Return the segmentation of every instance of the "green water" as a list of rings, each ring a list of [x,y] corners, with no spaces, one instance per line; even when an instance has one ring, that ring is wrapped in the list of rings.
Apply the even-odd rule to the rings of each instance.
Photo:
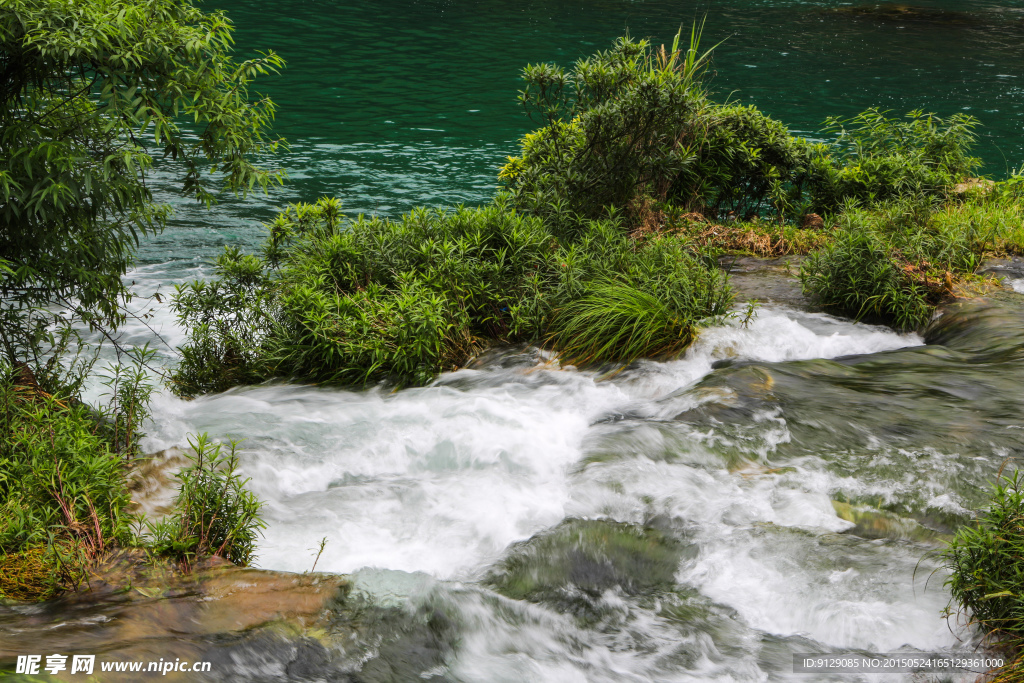
[[[280,105],[276,128],[292,145],[278,160],[291,176],[287,186],[268,197],[226,202],[213,214],[182,204],[172,230],[146,245],[144,263],[207,258],[222,243],[255,238],[257,225],[289,201],[312,201],[323,194],[340,197],[349,211],[395,215],[416,206],[484,202],[493,194],[498,166],[516,149],[516,140],[533,126],[515,104],[520,69],[529,62],[556,61],[565,64],[603,48],[624,31],[668,43],[680,24],[687,26],[706,12],[705,47],[726,40],[716,51],[711,89],[720,97],[750,101],[802,133],[813,136],[827,115],[848,116],[873,105],[901,113],[918,107],[944,115],[967,111],[984,124],[978,150],[986,163],[985,172],[998,176],[1024,163],[1024,2],[920,1],[908,12],[897,5],[781,0],[728,0],[715,3],[661,0],[535,0],[515,3],[490,0],[382,0],[370,3],[293,0],[215,0],[206,7],[224,9],[235,23],[239,57],[270,48],[288,60],[287,71],[258,85]]]

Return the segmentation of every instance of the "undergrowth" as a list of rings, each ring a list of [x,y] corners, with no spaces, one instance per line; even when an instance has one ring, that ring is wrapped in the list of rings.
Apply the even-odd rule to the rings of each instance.
[[[187,567],[203,556],[221,556],[239,566],[246,566],[254,560],[257,537],[265,526],[260,516],[261,502],[245,486],[248,481],[238,474],[238,442],[229,442],[227,453],[222,453],[223,444],[210,441],[204,433],[189,441],[192,452],[189,465],[178,472],[179,490],[174,502],[174,511],[164,519],[147,525],[149,548],[159,555],[178,561]]]
[[[1024,564],[1024,476],[1020,471],[1000,479],[994,486],[989,506],[980,513],[974,523],[961,527],[945,552],[945,564],[951,575],[946,582],[951,594],[950,611],[955,607],[987,635],[989,646],[1010,655],[1011,663],[992,674],[992,680],[1006,683],[1024,681]]]
[[[196,442],[198,463],[181,473],[182,486],[171,519],[180,522],[171,534],[172,521],[149,525],[153,538],[137,535],[142,521],[132,513],[127,477],[139,460],[140,426],[148,415],[148,401],[152,388],[141,364],[149,355],[141,350],[132,365],[116,367],[106,380],[111,400],[98,407],[82,403],[72,387],[49,386],[60,393],[51,394],[40,386],[26,364],[14,367],[0,363],[0,598],[41,601],[84,586],[89,565],[119,548],[146,548],[153,556],[188,563],[197,556],[217,554],[242,565],[251,560],[255,535],[260,527],[258,503],[234,471],[237,461],[233,445],[229,458],[218,456],[219,446],[211,445],[203,434]]]
[[[104,418],[71,395],[51,395],[40,388],[24,367],[0,366],[0,498],[0,595],[21,599],[47,598],[63,590],[77,588],[83,576],[85,563],[111,547],[131,542],[130,516],[125,512],[130,500],[125,478],[126,460],[108,437]]]
[[[672,354],[684,348],[699,320],[724,313],[730,300],[729,290],[713,259],[673,237],[641,243],[627,237],[616,217],[586,222],[577,239],[561,242],[540,218],[515,212],[501,198],[492,205],[475,209],[413,211],[398,220],[359,217],[345,221],[335,200],[289,207],[272,225],[262,253],[249,256],[228,250],[217,262],[218,279],[181,286],[173,304],[190,334],[172,384],[184,396],[225,389],[237,383],[285,376],[341,385],[386,381],[397,385],[424,384],[443,371],[457,368],[488,344],[547,341],[591,361],[628,361],[641,355]],[[607,343],[602,315],[638,331],[628,342]],[[632,307],[620,305],[630,295]]]
[[[1024,210],[1019,200],[998,184],[987,192],[957,200],[941,201],[924,195],[877,203],[865,209],[850,201],[837,218],[838,226],[824,246],[810,254],[800,270],[803,287],[824,305],[860,319],[867,318],[890,324],[898,329],[916,329],[928,322],[938,304],[952,296],[958,284],[978,279],[975,275],[987,254],[1015,255],[1024,247]]]

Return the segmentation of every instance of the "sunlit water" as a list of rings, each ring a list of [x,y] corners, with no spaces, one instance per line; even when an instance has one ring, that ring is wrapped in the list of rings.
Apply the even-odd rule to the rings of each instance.
[[[282,384],[237,389],[185,403],[165,393],[157,396],[146,445],[152,451],[185,444],[189,434],[243,438],[243,470],[265,506],[267,525],[257,565],[291,572],[310,569],[320,539],[328,540],[317,570],[354,573],[356,598],[399,613],[404,624],[438,611],[451,620],[441,658],[409,678],[441,681],[714,681],[812,680],[791,671],[793,652],[968,650],[974,635],[941,616],[948,599],[935,550],[983,499],[985,487],[1006,458],[1022,453],[1018,360],[977,362],[967,351],[924,345],[920,337],[770,305],[746,328],[736,322],[706,330],[685,357],[673,362],[640,362],[619,373],[559,367],[557,359],[535,349],[500,349],[423,389],[354,391]],[[313,3],[292,1],[220,0],[238,26],[240,52],[274,48],[290,62],[286,75],[261,86],[281,104],[277,128],[292,144],[279,160],[291,176],[287,187],[272,196],[228,201],[209,214],[161,192],[179,211],[167,232],[142,244],[140,268],[131,276],[139,294],[168,293],[173,284],[210,275],[209,260],[226,243],[252,248],[264,234],[260,225],[286,202],[339,195],[349,211],[395,215],[414,206],[484,202],[493,194],[497,167],[531,125],[514,107],[518,70],[529,61],[573,62],[625,31],[667,42],[677,27],[708,10],[707,43],[729,38],[717,52],[713,90],[757,105],[810,136],[828,114],[850,115],[869,106],[974,113],[986,126],[979,150],[996,175],[1023,161],[1024,2],[925,2],[918,14],[848,13],[846,3],[785,1],[698,3],[602,1]],[[547,599],[512,600],[496,593],[486,579],[522,541],[551,533],[573,518],[657,528],[681,548],[672,587],[640,595],[612,583],[599,596],[585,595],[591,619],[582,619]],[[164,300],[126,327],[123,342],[154,344],[166,365],[184,338]],[[400,639],[370,657],[415,668],[416,658]],[[919,678],[844,675],[834,680],[923,680]],[[168,189],[173,170],[163,169],[156,184]]]

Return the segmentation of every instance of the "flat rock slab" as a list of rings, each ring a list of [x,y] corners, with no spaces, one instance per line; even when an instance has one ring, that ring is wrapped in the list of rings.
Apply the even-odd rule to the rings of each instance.
[[[819,310],[812,298],[804,294],[798,276],[803,256],[789,256],[773,258],[763,258],[751,256],[731,256],[727,255],[719,258],[720,267],[730,274],[730,283],[739,303],[755,300],[764,303],[773,303],[782,304],[803,310]]]
[[[284,670],[299,664],[297,657],[330,658],[329,649],[317,638],[333,617],[332,607],[344,599],[350,585],[344,577],[326,574],[296,574],[237,567],[225,561],[209,562],[186,574],[165,566],[148,565],[139,553],[123,553],[91,571],[90,588],[43,603],[9,603],[0,605],[0,671],[13,671],[17,655],[46,654],[97,654],[97,680],[140,680],[140,674],[100,673],[98,662],[127,661],[211,661],[211,680],[231,679],[237,658],[231,655],[237,649],[251,650],[254,641],[266,662],[265,671]],[[206,680],[205,676],[172,672],[159,677],[168,680]]]

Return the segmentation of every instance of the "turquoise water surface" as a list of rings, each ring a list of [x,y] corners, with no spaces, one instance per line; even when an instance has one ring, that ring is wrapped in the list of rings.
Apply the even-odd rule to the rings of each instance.
[[[276,160],[288,171],[290,182],[270,196],[223,202],[214,213],[183,203],[169,231],[145,244],[142,262],[193,267],[230,242],[251,243],[261,235],[258,225],[290,201],[312,201],[323,194],[340,197],[348,211],[395,215],[418,205],[442,206],[485,202],[495,190],[497,170],[522,134],[534,127],[515,103],[521,67],[530,62],[553,61],[566,64],[607,46],[625,32],[667,44],[680,25],[687,27],[706,13],[705,47],[725,40],[716,51],[710,88],[720,97],[751,102],[803,134],[814,136],[827,115],[849,116],[874,105],[899,113],[919,108],[945,115],[966,111],[984,124],[978,150],[986,163],[985,172],[998,176],[1024,164],[1024,2],[942,0],[905,5],[825,1],[747,0],[708,2],[657,0],[529,0],[521,3],[486,0],[384,0],[362,3],[302,0],[216,0],[205,7],[224,9],[235,23],[239,58],[272,48],[288,61],[284,73],[257,84],[280,105],[275,130],[292,145]],[[173,266],[168,274],[185,273]]]

